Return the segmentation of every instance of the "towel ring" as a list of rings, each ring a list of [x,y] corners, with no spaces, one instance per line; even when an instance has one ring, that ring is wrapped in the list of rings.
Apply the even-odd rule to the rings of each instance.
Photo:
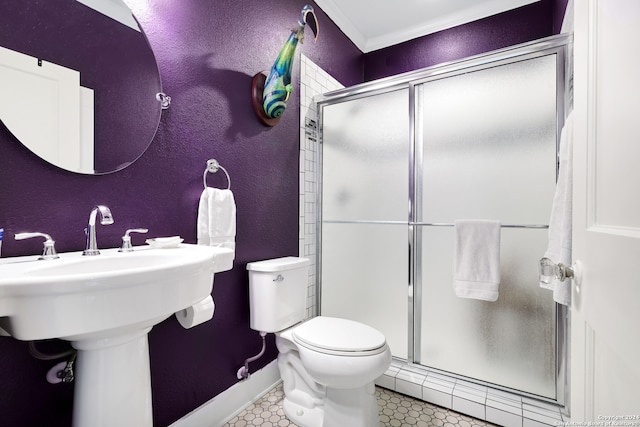
[[[205,190],[207,187],[207,183],[206,181],[207,173],[216,173],[220,168],[225,174],[228,182],[227,189],[230,190],[230,177],[226,169],[222,167],[216,159],[210,159],[207,161],[207,165],[203,175],[203,183]]]

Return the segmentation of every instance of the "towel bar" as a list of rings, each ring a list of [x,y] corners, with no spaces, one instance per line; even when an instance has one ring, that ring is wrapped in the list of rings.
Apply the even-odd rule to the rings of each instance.
[[[324,219],[322,223],[334,223],[357,224],[391,224],[406,225],[429,226],[454,227],[455,223],[437,223],[421,222],[399,221],[387,221],[365,220],[328,220]],[[550,226],[543,224],[501,224],[501,228],[520,228],[543,229],[548,229]]]
[[[535,228],[544,229],[548,228],[548,225],[540,224],[501,224],[501,227],[506,228]],[[434,226],[448,226],[452,227],[456,224],[452,223],[434,223],[414,222],[413,225]]]
[[[210,159],[207,161],[207,165],[203,175],[203,184],[205,189],[207,188],[207,184],[206,179],[207,173],[216,173],[220,168],[225,174],[228,182],[227,189],[230,189],[230,177],[226,169],[220,165],[216,159]]]

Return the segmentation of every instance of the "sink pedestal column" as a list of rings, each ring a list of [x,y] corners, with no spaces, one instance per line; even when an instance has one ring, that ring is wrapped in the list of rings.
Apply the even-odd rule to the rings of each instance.
[[[117,427],[122,426],[153,427],[149,355],[147,335],[151,327],[114,337],[76,341],[72,342],[72,346],[78,350],[75,366],[75,383],[73,413],[73,427]]]

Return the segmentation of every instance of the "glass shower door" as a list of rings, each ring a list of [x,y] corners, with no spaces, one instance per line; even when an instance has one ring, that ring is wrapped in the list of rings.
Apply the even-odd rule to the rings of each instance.
[[[538,286],[537,261],[546,249],[547,229],[535,226],[548,223],[556,176],[556,54],[551,54],[426,82],[416,86],[417,112],[422,120],[416,132],[422,152],[421,182],[416,241],[420,249],[418,257],[421,297],[420,344],[416,361],[423,365],[553,399],[556,398],[556,307],[548,292]],[[498,301],[490,302],[456,297],[453,290],[454,229],[451,224],[458,219],[491,219],[501,221],[501,278]]]
[[[372,326],[384,333],[394,356],[407,359],[408,325],[408,304],[407,299],[408,267],[407,227],[409,215],[409,94],[407,88],[325,106],[323,111],[322,152],[322,181],[321,290],[320,307],[322,315],[352,319]]]

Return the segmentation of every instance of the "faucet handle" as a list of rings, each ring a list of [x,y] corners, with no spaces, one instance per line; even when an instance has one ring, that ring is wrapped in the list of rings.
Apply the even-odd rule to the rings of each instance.
[[[125,234],[122,238],[122,245],[120,249],[119,248],[119,252],[128,252],[133,251],[133,248],[131,244],[131,240],[130,233],[147,233],[149,229],[142,228],[139,228],[135,229],[128,229],[125,233]]]
[[[28,232],[24,233],[18,233],[14,235],[15,240],[21,240],[36,237],[45,237],[43,253],[38,259],[41,260],[46,260],[55,259],[59,258],[55,249],[55,241],[52,240],[51,236],[45,233],[35,232]]]

